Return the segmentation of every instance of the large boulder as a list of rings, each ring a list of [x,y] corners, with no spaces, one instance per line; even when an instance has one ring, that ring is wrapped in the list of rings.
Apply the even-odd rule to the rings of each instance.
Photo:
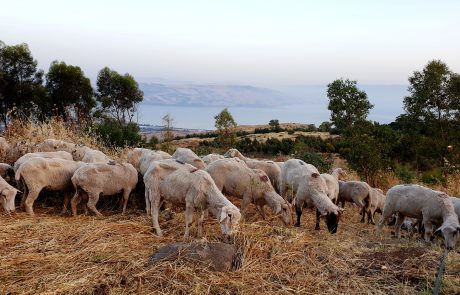
[[[236,247],[233,245],[222,243],[185,243],[179,242],[177,243],[169,244],[159,249],[155,254],[150,257],[149,262],[151,263],[155,263],[163,261],[178,261],[182,263],[198,266],[208,267],[215,271],[229,271],[237,268],[238,263],[236,263],[237,253]]]

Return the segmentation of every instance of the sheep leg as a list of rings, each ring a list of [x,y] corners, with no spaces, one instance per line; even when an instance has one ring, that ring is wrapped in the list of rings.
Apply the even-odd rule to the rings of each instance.
[[[65,193],[64,191],[64,196],[63,207],[61,212],[61,216],[62,215],[66,214],[67,210],[67,207],[70,201],[70,193],[71,192],[67,191]]]
[[[368,224],[372,224],[375,225],[374,217],[375,211],[372,212],[372,210],[368,210],[367,215],[367,220]]]
[[[365,223],[365,221],[366,209],[364,205],[360,210],[360,214],[362,217],[360,221],[361,223]]]
[[[383,210],[382,215],[379,221],[377,226],[376,231],[377,236],[380,236],[381,232],[381,231],[386,220],[388,220],[392,215],[392,213],[387,211]]]
[[[207,210],[203,210],[202,212],[201,210],[200,216],[198,220],[198,236],[200,239],[203,235],[203,223],[205,216],[205,212],[207,212]]]
[[[302,212],[302,206],[298,206],[296,203],[295,207],[297,218],[296,224],[295,225],[296,227],[300,227],[300,223]]]
[[[78,190],[77,189],[72,199],[71,200],[71,207],[72,215],[75,216],[77,215],[77,207],[81,200],[81,196]]]
[[[241,210],[245,219],[249,216],[247,216],[247,212],[250,202],[251,204],[251,197],[249,193],[245,193],[243,196],[243,201],[241,206],[242,206]]]
[[[94,193],[88,193],[88,200],[87,205],[88,209],[94,213],[98,216],[104,216],[97,210],[96,205],[97,204],[99,197],[99,193]]]
[[[23,190],[23,194],[21,198],[20,206],[21,210],[25,211],[26,210],[25,207],[25,201],[27,198],[29,191],[27,187],[27,185],[25,185],[22,181],[22,185],[24,189]]]
[[[395,235],[397,238],[401,238],[401,232],[400,234],[401,225],[403,224],[405,217],[405,216],[400,213],[398,213],[397,220],[395,224]]]
[[[151,200],[152,204],[151,205],[151,210],[152,220],[153,226],[158,236],[162,236],[163,235],[159,225],[158,217],[159,219],[159,213],[160,201],[161,201],[159,197],[155,197],[155,199]]]
[[[145,197],[146,207],[146,211],[147,215],[150,215],[151,213],[150,198],[149,191],[149,190],[146,186],[145,191]]]
[[[25,201],[25,207],[26,211],[30,216],[34,216],[33,207],[34,202],[37,198],[39,194],[40,190],[37,190],[33,189],[29,191],[27,198]]]
[[[321,214],[319,210],[317,208],[316,210],[316,221],[315,230],[320,230],[320,218]]]
[[[194,209],[193,206],[186,205],[185,216],[185,228],[184,239],[188,239],[189,237],[189,228],[191,224],[193,221],[193,213]]]
[[[265,220],[266,220],[265,210],[264,205],[257,205],[258,210],[260,214],[264,221]]]
[[[425,229],[424,238],[426,242],[430,242],[432,238],[433,229],[433,225],[430,221],[426,220],[422,222],[424,223],[423,224]]]
[[[123,193],[123,204],[122,215],[124,215],[126,211],[127,205],[131,191],[132,190],[124,190]]]

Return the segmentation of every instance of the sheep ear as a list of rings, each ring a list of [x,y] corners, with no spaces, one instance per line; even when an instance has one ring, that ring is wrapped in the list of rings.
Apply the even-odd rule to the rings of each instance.
[[[275,214],[277,214],[281,213],[282,209],[282,207],[283,206],[279,205],[276,207],[276,211]]]
[[[267,176],[268,175],[261,175],[260,178],[260,180],[264,182],[268,182],[269,180]]]
[[[227,216],[227,215],[226,211],[223,207],[220,214],[220,217],[219,222],[223,222]]]
[[[311,176],[314,178],[318,178],[320,175],[317,173],[313,173]]]

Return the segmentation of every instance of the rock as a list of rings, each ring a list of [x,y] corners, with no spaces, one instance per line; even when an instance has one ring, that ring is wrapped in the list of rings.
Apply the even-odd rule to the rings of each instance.
[[[179,261],[183,263],[206,267],[209,266],[212,270],[221,272],[222,271],[229,271],[234,269],[234,261],[237,253],[235,245],[233,245],[222,243],[184,243],[180,242],[167,245],[161,248],[153,255],[149,258],[149,263],[155,263],[163,261]]]

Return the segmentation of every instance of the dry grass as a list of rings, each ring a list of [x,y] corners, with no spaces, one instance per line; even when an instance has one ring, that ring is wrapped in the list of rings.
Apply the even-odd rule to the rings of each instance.
[[[151,266],[147,265],[147,260],[159,247],[172,242],[181,241],[184,228],[184,215],[179,211],[172,220],[160,220],[166,236],[162,239],[152,234],[150,218],[139,212],[131,212],[125,216],[116,214],[100,218],[90,216],[64,217],[38,209],[36,217],[32,218],[21,212],[13,216],[0,216],[0,283],[4,292],[15,294],[176,294],[293,294],[411,294],[427,292],[432,288],[439,257],[443,250],[439,246],[426,244],[414,238],[393,239],[387,230],[381,239],[374,236],[374,226],[360,224],[358,213],[352,207],[348,207],[336,235],[329,235],[323,228],[319,232],[312,230],[314,223],[313,212],[305,212],[301,228],[285,228],[278,220],[262,221],[254,212],[249,221],[242,224],[238,240],[243,241],[244,257],[242,268],[234,272],[216,273],[207,269],[171,262],[165,262]],[[449,253],[443,292],[447,294],[460,290],[460,253]],[[211,217],[205,221],[205,241],[221,241],[221,235],[217,222]]]
[[[60,208],[51,209],[43,206],[43,202],[37,202],[36,217],[30,217],[21,212],[12,216],[0,215],[0,294],[203,294],[417,294],[430,293],[434,280],[439,258],[444,250],[439,245],[427,244],[419,239],[406,237],[400,240],[390,237],[390,230],[386,228],[381,239],[374,235],[374,226],[360,224],[357,210],[350,206],[345,210],[337,235],[329,235],[322,224],[322,231],[314,231],[314,212],[304,211],[301,228],[284,227],[279,220],[262,221],[254,210],[248,221],[242,223],[236,241],[244,255],[242,267],[235,272],[217,273],[207,269],[174,262],[165,262],[153,265],[147,265],[148,257],[164,245],[182,240],[184,229],[184,215],[179,210],[173,219],[159,219],[166,237],[160,238],[152,233],[151,220],[141,211],[131,210],[124,216],[103,210],[106,217],[83,216],[73,217],[61,216],[56,213]],[[120,151],[107,149],[98,139],[63,126],[58,120],[42,125],[30,123],[12,127],[6,136],[11,143],[21,140],[39,142],[47,138],[54,138],[80,143],[100,149],[113,157],[120,155]],[[443,294],[450,294],[460,290],[460,247],[448,255],[446,275],[443,284]],[[205,237],[202,241],[222,241],[220,230],[215,219],[210,217],[205,222]],[[346,165],[338,159],[337,166]],[[192,236],[197,232],[192,227]],[[239,201],[231,199],[238,205]]]

